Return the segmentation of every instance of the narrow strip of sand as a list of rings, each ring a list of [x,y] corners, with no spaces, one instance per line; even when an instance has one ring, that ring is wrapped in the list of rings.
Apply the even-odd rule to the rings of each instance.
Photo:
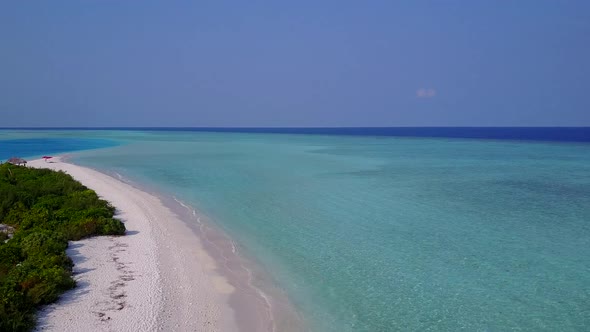
[[[77,287],[60,298],[57,303],[47,306],[39,312],[37,330],[72,331],[238,331],[233,310],[228,303],[230,294],[235,290],[218,272],[215,262],[207,253],[195,233],[160,201],[157,197],[97,171],[64,162],[56,157],[51,163],[40,160],[30,161],[29,166],[64,171],[108,201],[117,208],[117,217],[125,223],[127,234],[120,237],[102,236],[71,242],[67,252],[74,262],[74,277],[77,282]]]

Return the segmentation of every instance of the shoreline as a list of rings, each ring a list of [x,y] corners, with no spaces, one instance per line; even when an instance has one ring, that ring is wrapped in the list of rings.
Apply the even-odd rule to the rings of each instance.
[[[71,242],[67,252],[74,262],[74,278],[77,282],[76,288],[63,294],[58,301],[39,310],[36,330],[77,331],[87,329],[102,331],[140,330],[144,331],[169,330],[209,331],[274,330],[273,318],[261,316],[247,317],[235,312],[236,305],[230,305],[230,298],[237,290],[218,270],[218,263],[203,247],[203,242],[179,215],[166,206],[160,198],[96,170],[79,166],[54,158],[54,162],[47,163],[42,160],[35,160],[28,163],[32,167],[63,170],[117,208],[116,218],[123,220],[127,229],[126,235],[121,237],[103,236]]]
[[[301,314],[294,306],[285,291],[276,286],[276,282],[255,256],[249,255],[246,249],[240,246],[221,228],[196,208],[176,197],[174,192],[166,191],[143,182],[137,182],[115,171],[97,169],[87,166],[82,166],[108,176],[155,197],[179,219],[198,239],[203,249],[216,262],[216,272],[226,279],[235,289],[228,297],[228,303],[234,311],[234,318],[240,331],[310,331],[309,325]],[[70,164],[70,154],[60,156],[63,161]]]
[[[240,248],[237,243],[232,240],[230,236],[215,227],[210,221],[191,206],[173,196],[162,198],[163,205],[167,206],[184,220],[190,220],[195,222],[187,224],[202,241],[204,249],[218,264],[218,272],[225,277],[236,290],[229,297],[229,304],[234,310],[235,318],[240,330],[249,331],[310,331],[301,313],[296,310],[285,292],[276,286],[276,282],[270,279],[269,275],[255,258],[244,253],[244,248]],[[258,317],[253,322],[252,317]]]

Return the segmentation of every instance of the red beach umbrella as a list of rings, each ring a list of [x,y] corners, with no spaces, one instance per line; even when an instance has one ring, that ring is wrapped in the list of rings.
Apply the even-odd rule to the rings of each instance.
[[[52,156],[44,156],[42,157],[45,161],[46,162],[48,161],[46,160],[53,158]]]

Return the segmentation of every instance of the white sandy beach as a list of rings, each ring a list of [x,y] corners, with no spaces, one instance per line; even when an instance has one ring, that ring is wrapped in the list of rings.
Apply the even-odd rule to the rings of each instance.
[[[235,290],[216,270],[216,263],[203,248],[199,238],[171,211],[156,197],[118,180],[97,171],[64,162],[57,157],[51,162],[37,160],[30,162],[30,166],[65,171],[86,186],[96,191],[100,197],[112,203],[117,209],[117,217],[125,223],[127,234],[120,237],[104,236],[71,242],[67,252],[74,262],[74,277],[77,282],[77,287],[63,295],[58,302],[44,308],[38,315],[38,330],[69,331],[238,331],[234,313],[228,302],[228,297]]]

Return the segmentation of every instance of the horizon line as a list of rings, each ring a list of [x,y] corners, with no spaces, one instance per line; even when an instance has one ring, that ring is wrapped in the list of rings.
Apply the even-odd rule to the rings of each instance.
[[[473,126],[40,126],[4,127],[0,127],[0,130],[39,129],[39,130],[50,129],[130,129],[370,129],[405,128],[412,129],[419,128],[471,128],[475,129],[484,128],[511,128],[515,129],[520,128],[590,128],[590,125],[584,126],[479,126],[475,125]]]

